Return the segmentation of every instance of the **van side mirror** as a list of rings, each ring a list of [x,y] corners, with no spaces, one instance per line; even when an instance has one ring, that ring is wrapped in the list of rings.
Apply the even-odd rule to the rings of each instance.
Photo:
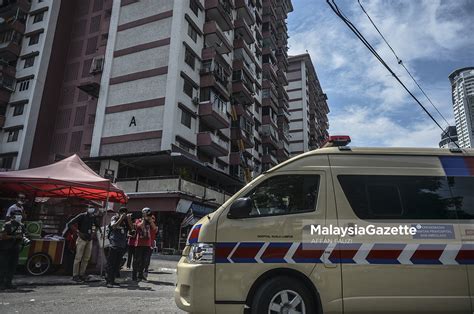
[[[246,197],[248,198],[239,198],[233,202],[233,203],[230,208],[228,215],[229,218],[233,218],[235,219],[248,217],[250,212],[252,208],[252,203],[251,198]]]

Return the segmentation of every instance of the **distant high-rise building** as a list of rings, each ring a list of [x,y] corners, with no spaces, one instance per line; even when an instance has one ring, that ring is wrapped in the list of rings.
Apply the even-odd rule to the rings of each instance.
[[[467,67],[458,69],[451,73],[449,77],[452,87],[452,94],[454,113],[459,145],[463,148],[470,148],[474,147],[474,67]]]
[[[458,136],[457,131],[455,126],[449,126],[442,132],[441,136],[441,140],[439,143],[439,147],[442,148],[454,148],[459,147],[455,144],[458,143],[459,146],[458,140]]]
[[[327,96],[322,90],[315,70],[309,54],[303,54],[289,57],[289,66],[287,75],[289,84],[286,89],[289,96],[290,126],[289,132],[291,137],[290,142],[290,151],[293,156],[313,149],[319,148],[323,142],[328,136],[328,131],[329,125],[327,115],[330,112],[327,104]]]
[[[0,125],[0,170],[7,170],[29,167],[34,144],[35,131],[40,127],[39,119],[42,100],[43,95],[52,91],[55,87],[45,84],[49,66],[57,62],[53,56],[53,47],[55,34],[58,30],[58,25],[60,2],[51,0],[38,1],[24,0],[13,1],[0,0]]]

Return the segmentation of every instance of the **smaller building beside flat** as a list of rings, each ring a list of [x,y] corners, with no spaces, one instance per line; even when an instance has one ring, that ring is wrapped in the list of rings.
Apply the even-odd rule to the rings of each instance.
[[[328,135],[329,124],[327,115],[329,111],[326,94],[323,92],[310,56],[307,52],[306,54],[297,55],[288,57],[289,64],[287,76],[289,84],[287,87],[287,92],[289,96],[290,128],[290,152],[292,156],[315,149],[320,147]]]
[[[442,148],[454,148],[458,147],[458,136],[456,128],[456,126],[449,126],[442,132],[441,136],[441,140],[439,143],[439,147]]]

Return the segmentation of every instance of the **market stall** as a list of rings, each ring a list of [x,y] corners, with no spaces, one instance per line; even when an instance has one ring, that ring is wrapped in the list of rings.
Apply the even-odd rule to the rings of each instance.
[[[70,157],[50,165],[31,169],[7,172],[0,172],[0,197],[12,197],[21,192],[34,199],[39,197],[48,198],[74,198],[92,201],[127,203],[127,195],[119,188],[109,180],[98,175],[85,164],[76,154]],[[46,273],[52,265],[58,265],[62,263],[65,240],[57,235],[41,236],[41,222],[27,222],[27,229],[30,224],[37,226],[33,233],[29,232],[32,241],[30,245],[24,248],[20,256],[20,261],[32,275],[41,275]]]

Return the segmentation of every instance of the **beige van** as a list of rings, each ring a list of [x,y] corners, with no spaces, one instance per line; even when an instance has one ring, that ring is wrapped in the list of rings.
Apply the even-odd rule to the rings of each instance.
[[[474,277],[474,193],[474,150],[461,151],[436,149],[378,149],[341,147],[319,149],[295,157],[266,172],[251,182],[213,213],[201,219],[190,232],[187,246],[179,263],[175,300],[179,308],[192,313],[410,313],[473,313]]]

